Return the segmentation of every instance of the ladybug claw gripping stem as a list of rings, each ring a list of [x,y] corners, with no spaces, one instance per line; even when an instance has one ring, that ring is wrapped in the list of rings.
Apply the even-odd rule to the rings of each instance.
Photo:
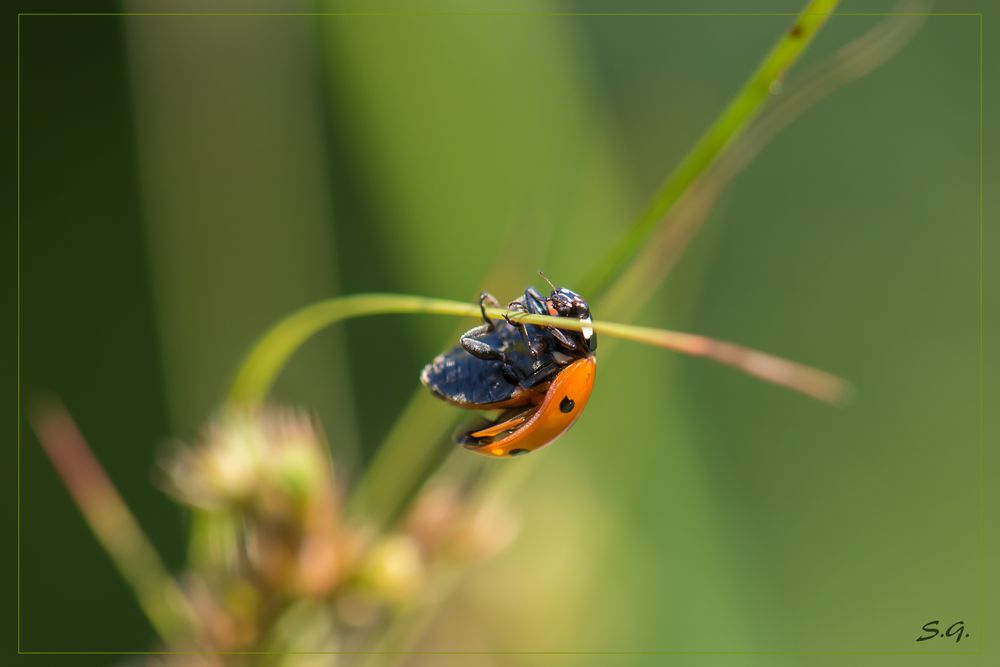
[[[524,314],[527,312],[522,302],[516,300],[508,303],[507,310],[503,315],[504,320],[510,325],[517,327],[521,325],[518,322],[518,315]]]
[[[499,308],[499,301],[490,293],[485,291],[480,293],[479,301],[479,305],[482,318],[489,331],[493,331],[495,329],[495,325],[491,319],[487,316],[486,309],[487,305],[494,308]]]

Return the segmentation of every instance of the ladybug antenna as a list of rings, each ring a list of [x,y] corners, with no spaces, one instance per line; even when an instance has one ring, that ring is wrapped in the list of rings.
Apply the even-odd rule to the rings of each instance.
[[[553,291],[557,291],[557,288],[552,282],[544,273],[543,271],[539,270],[538,272],[541,277],[549,284]]]

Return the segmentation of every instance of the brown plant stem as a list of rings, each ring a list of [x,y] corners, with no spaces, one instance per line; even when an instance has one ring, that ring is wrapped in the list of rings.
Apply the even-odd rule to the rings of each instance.
[[[90,449],[67,411],[59,404],[50,402],[36,407],[31,416],[33,427],[43,449],[58,473],[97,539],[136,594],[141,608],[160,637],[169,647],[187,646],[192,638],[193,613],[183,592],[167,571],[159,556]]]

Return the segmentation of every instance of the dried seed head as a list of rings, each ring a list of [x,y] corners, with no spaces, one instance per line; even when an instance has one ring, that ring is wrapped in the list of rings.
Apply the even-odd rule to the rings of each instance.
[[[359,580],[363,586],[382,600],[391,604],[397,604],[407,601],[417,592],[424,578],[424,563],[417,545],[409,536],[399,534],[386,537],[370,551],[359,574]]]
[[[184,503],[204,509],[217,510],[254,505],[270,511],[276,504],[283,511],[282,505],[299,506],[321,487],[330,482],[330,468],[322,439],[309,418],[301,413],[273,408],[255,409],[226,409],[207,427],[193,447],[176,446],[164,461],[165,483],[169,492]]]

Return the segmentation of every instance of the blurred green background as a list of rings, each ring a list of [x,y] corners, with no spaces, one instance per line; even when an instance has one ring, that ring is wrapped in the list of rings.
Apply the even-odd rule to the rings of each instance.
[[[506,301],[534,282],[537,268],[568,287],[588,272],[792,20],[781,16],[370,16],[327,17],[21,17],[21,382],[25,401],[48,392],[62,398],[170,567],[183,566],[185,515],[153,485],[156,454],[173,438],[189,439],[217,407],[243,353],[265,327],[301,305],[339,293],[390,291],[471,301],[484,288]],[[900,55],[868,77],[844,87],[781,134],[728,189],[667,285],[656,289],[635,322],[707,334],[810,363],[853,380],[858,399],[838,410],[696,359],[622,342],[601,356],[599,380],[587,414],[559,444],[543,452],[512,502],[522,517],[522,535],[508,553],[479,569],[441,611],[422,647],[449,650],[554,651],[934,651],[954,648],[947,640],[914,643],[927,620],[965,620],[971,635],[958,648],[976,649],[981,641],[979,387],[979,18],[932,16]],[[21,650],[144,650],[155,641],[131,594],[87,529],[29,431],[21,444]],[[468,323],[437,317],[384,317],[354,322],[311,341],[283,376],[275,395],[318,411],[343,470],[363,465],[417,387],[418,370]],[[802,63],[817,62],[879,19],[844,15],[830,21]],[[707,664],[802,664],[802,657],[708,655],[672,658]],[[239,10],[336,11],[358,4],[241,3]],[[601,3],[531,3],[513,5],[534,10],[607,10]],[[139,2],[108,6],[109,11],[182,11],[187,5]],[[478,657],[481,664],[539,664],[539,656]],[[491,5],[434,1],[421,9],[478,10]],[[802,3],[777,1],[744,10],[797,11]],[[624,9],[688,10],[668,3],[629,3]],[[910,664],[908,656],[881,656],[877,664]],[[812,656],[809,663],[843,663],[847,658]],[[843,11],[889,8],[852,2]]]

